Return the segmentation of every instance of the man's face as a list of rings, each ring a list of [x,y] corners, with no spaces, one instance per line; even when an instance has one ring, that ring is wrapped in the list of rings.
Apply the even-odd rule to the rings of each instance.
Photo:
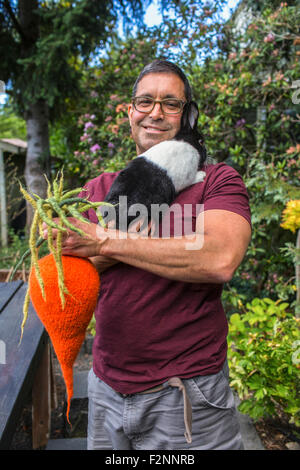
[[[174,115],[163,115],[160,103],[156,103],[151,113],[147,114],[138,112],[131,103],[128,107],[128,114],[132,132],[132,136],[136,144],[137,154],[140,155],[154,145],[166,140],[170,140],[176,135],[180,128],[182,112]],[[161,100],[167,98],[175,98],[186,102],[184,90],[184,84],[180,78],[175,74],[171,73],[151,73],[142,78],[137,87],[136,96],[149,96],[156,100]]]

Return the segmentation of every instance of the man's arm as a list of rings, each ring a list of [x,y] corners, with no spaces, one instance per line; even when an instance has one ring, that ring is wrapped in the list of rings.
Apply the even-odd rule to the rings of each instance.
[[[85,257],[93,257],[99,255],[143,269],[163,277],[180,281],[197,283],[202,282],[223,283],[229,281],[240,264],[244,256],[251,238],[251,229],[249,223],[241,216],[232,212],[221,210],[209,210],[198,216],[196,227],[196,233],[193,239],[188,237],[163,239],[157,238],[143,238],[137,234],[133,237],[120,238],[116,232],[109,230],[105,230],[94,224],[90,224],[83,227],[81,222],[72,219],[72,223],[79,226],[88,233],[89,238],[82,238],[72,231],[63,244],[63,253]],[[198,249],[187,249],[192,246],[197,248],[198,243]]]
[[[251,229],[249,223],[241,216],[232,212],[221,210],[210,210],[198,215],[195,238],[188,237],[164,239],[156,238],[140,238],[114,239],[108,238],[101,246],[100,250],[103,255],[151,272],[160,276],[175,280],[189,282],[210,282],[221,283],[229,281],[240,264],[244,256],[251,238]]]
[[[106,270],[107,269],[119,263],[119,261],[112,258],[107,257],[102,255],[97,255],[99,256],[89,257],[90,260],[94,265],[98,272],[100,274]]]
[[[107,269],[119,263],[120,262],[116,259],[102,255],[98,255],[98,256],[91,257],[88,259],[92,262],[100,275],[103,272]],[[135,232],[139,234],[141,236],[149,235],[149,234],[151,230],[151,222],[142,232],[140,227],[141,223],[139,222],[138,222],[134,224],[131,224],[131,232]],[[113,222],[108,224],[108,228],[109,228],[113,226]]]

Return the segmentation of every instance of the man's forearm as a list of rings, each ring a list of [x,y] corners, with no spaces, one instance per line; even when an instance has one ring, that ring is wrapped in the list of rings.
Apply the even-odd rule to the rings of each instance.
[[[221,283],[228,282],[232,277],[235,271],[242,261],[251,238],[251,228],[248,222],[242,217],[229,211],[215,210],[209,210],[205,217],[205,230],[203,222],[196,223],[196,235],[179,238],[143,238],[141,232],[123,237],[122,233],[109,229],[104,229],[100,226],[92,223],[88,225],[74,218],[71,222],[86,233],[85,238],[72,231],[68,231],[68,236],[63,238],[62,247],[62,254],[91,258],[102,256],[106,267],[111,263],[111,259],[125,263],[146,270],[163,277],[186,282],[202,282]],[[55,244],[56,231],[54,228],[52,235]],[[47,238],[47,228],[43,234]]]
[[[112,258],[108,258],[104,256],[98,255],[100,256],[89,257],[90,261],[93,263],[99,274],[100,274],[106,270],[107,269],[113,266],[119,262],[118,260]]]
[[[196,239],[186,238],[172,238],[168,239],[152,238],[141,238],[133,239],[129,237],[125,239],[109,239],[101,246],[101,252],[103,255],[128,264],[151,272],[157,275],[174,280],[189,282],[205,282],[222,283],[228,281],[228,267],[224,257],[224,253],[220,254],[220,247],[211,239],[207,238],[201,248],[195,249],[187,249],[193,245],[200,242]]]

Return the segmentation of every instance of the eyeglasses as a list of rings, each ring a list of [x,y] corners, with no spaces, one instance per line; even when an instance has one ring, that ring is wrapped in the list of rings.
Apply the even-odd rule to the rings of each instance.
[[[151,113],[156,103],[160,104],[163,114],[179,114],[182,110],[186,102],[174,98],[168,98],[161,100],[154,100],[153,98],[145,96],[139,96],[141,97],[136,97],[132,99],[133,106],[138,112],[145,113]]]

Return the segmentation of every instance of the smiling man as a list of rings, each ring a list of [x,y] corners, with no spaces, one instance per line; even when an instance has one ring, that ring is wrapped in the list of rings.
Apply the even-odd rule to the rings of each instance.
[[[141,79],[138,85],[137,93],[129,107],[128,112],[132,135],[136,145],[138,155],[144,152],[154,145],[165,140],[170,140],[177,134],[180,129],[181,118],[183,106],[186,102],[184,88],[184,84],[179,76],[172,74],[160,73],[156,73],[154,80],[152,74],[146,75]],[[178,109],[178,113],[165,114],[160,103],[156,101],[152,110],[149,113],[142,108],[147,108],[147,103],[151,100],[167,102],[171,104],[177,102]]]
[[[88,448],[124,450],[135,449],[160,449],[237,450],[243,448],[233,396],[228,383],[227,350],[226,340],[228,329],[226,317],[221,301],[223,283],[229,281],[242,261],[251,237],[251,225],[248,195],[241,177],[235,170],[224,163],[213,164],[205,163],[206,179],[179,192],[174,202],[182,207],[189,205],[192,209],[193,230],[204,237],[203,247],[197,250],[187,250],[187,236],[163,238],[142,237],[138,232],[135,237],[118,236],[118,231],[99,228],[94,211],[86,214],[92,223],[88,225],[76,220],[71,221],[90,235],[86,239],[70,231],[63,241],[63,253],[91,258],[101,275],[101,290],[96,311],[96,334],[93,347],[93,367],[89,375],[89,405]],[[128,109],[132,134],[139,155],[159,142],[172,139],[179,130],[185,104],[191,101],[191,90],[185,75],[176,65],[166,61],[156,60],[144,68],[134,85],[132,101]],[[118,173],[104,173],[86,184],[90,200],[103,201]],[[198,215],[196,209],[197,204],[204,205],[204,213]]]

